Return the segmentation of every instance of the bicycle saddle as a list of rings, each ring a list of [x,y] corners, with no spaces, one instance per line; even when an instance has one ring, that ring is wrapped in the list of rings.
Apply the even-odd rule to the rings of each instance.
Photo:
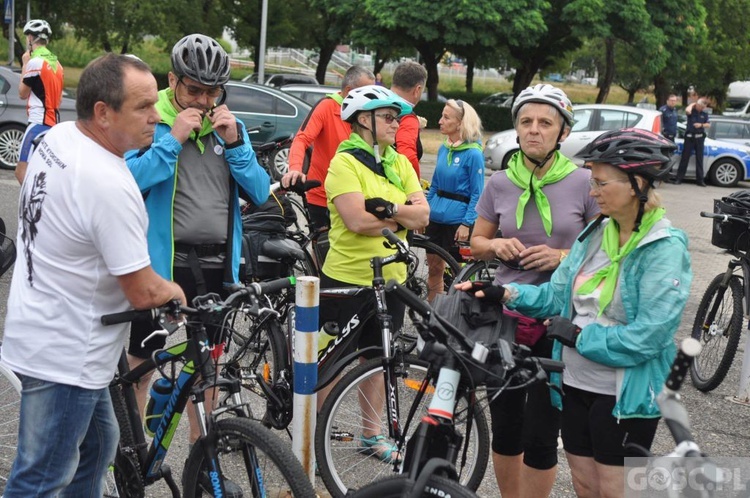
[[[304,252],[296,242],[288,239],[281,239],[271,238],[263,242],[262,247],[262,255],[277,260],[288,260],[292,259],[299,260],[304,260],[305,256]]]

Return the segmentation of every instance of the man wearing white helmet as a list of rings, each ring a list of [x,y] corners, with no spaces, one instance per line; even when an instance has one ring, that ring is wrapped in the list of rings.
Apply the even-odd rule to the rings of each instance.
[[[520,148],[509,161],[508,169],[493,175],[476,205],[477,217],[471,239],[473,257],[484,260],[498,258],[505,263],[496,269],[495,279],[498,284],[513,282],[539,284],[549,281],[553,271],[560,265],[578,235],[599,212],[596,202],[589,194],[590,171],[579,168],[559,152],[559,145],[568,135],[573,124],[572,105],[562,90],[544,83],[523,90],[516,98],[511,112]],[[549,495],[555,480],[557,460],[557,440],[560,424],[560,413],[552,405],[549,390],[546,385],[537,385],[525,390],[506,391],[491,403],[493,461],[499,488],[503,497],[541,498]],[[534,356],[551,357],[553,341],[545,337],[546,328],[541,321],[503,310],[518,319],[516,342],[529,346]]]
[[[27,165],[28,157],[32,150],[32,143],[35,137],[59,122],[59,108],[62,100],[63,80],[63,68],[56,57],[47,47],[51,31],[50,25],[45,20],[30,20],[25,25],[23,31],[27,41],[27,49],[22,56],[22,75],[19,87],[19,98],[27,100],[28,126],[23,138],[15,173],[19,183],[23,182]]]

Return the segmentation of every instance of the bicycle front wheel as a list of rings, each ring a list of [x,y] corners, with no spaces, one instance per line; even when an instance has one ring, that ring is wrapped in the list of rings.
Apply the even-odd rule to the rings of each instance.
[[[21,380],[10,370],[0,363],[0,496],[5,490],[5,486],[18,449],[18,421],[21,408]]]
[[[373,359],[358,366],[346,374],[331,391],[318,416],[315,444],[316,457],[321,476],[329,492],[335,497],[343,497],[349,489],[357,490],[375,479],[393,475],[394,471],[392,464],[382,462],[375,457],[362,453],[360,442],[365,422],[371,427],[376,426],[389,444],[395,444],[388,436],[388,422],[383,391],[378,391],[379,399],[363,395],[374,380],[383,378],[382,359]],[[489,456],[489,432],[486,418],[481,408],[476,408],[474,416],[465,466],[461,464],[462,449],[457,466],[461,485],[475,491],[481,483]],[[400,408],[399,423],[403,427],[420,385],[427,374],[427,363],[412,357],[405,357],[403,368],[396,366],[398,396]],[[417,428],[422,417],[426,414],[433,389],[431,385],[420,403],[406,435],[407,440]],[[456,429],[466,437],[468,413],[466,399],[459,399],[454,418]],[[370,411],[370,415],[365,415],[363,411]]]
[[[715,277],[707,288],[701,300],[692,329],[692,336],[702,344],[702,350],[692,363],[690,372],[693,385],[700,391],[707,392],[719,386],[727,374],[736,353],[742,330],[743,320],[743,287],[741,279],[735,275],[731,276],[726,287],[721,285],[726,274],[720,274]]]
[[[284,498],[293,496],[304,498],[316,495],[298,460],[292,454],[288,444],[258,423],[246,418],[226,418],[218,420],[213,426],[210,436],[215,438],[219,465],[226,488],[229,480],[232,488],[242,490],[242,497],[260,496]],[[214,497],[202,445],[196,443],[190,453],[183,472],[184,497],[189,498]]]
[[[402,497],[405,491],[410,491],[413,484],[409,482],[407,476],[397,476],[386,478],[370,484],[351,494],[349,498],[398,498]],[[433,476],[428,481],[420,498],[441,498],[445,497],[458,498],[478,498],[475,493],[457,483],[441,477]]]
[[[0,363],[0,496],[4,490],[17,452],[18,423],[20,410],[21,388],[20,379],[9,369]]]
[[[288,371],[286,339],[280,323],[274,318],[267,318],[260,322],[248,315],[239,313],[235,316],[233,326],[233,334],[228,346],[229,359],[228,368],[236,367],[242,385],[251,396],[245,398],[249,405],[254,418],[262,418],[266,411],[266,397],[260,385],[261,379],[270,386],[276,385],[280,380],[281,371]]]
[[[429,291],[428,282],[428,276],[429,270],[427,262],[427,254],[431,254],[440,259],[443,263],[445,268],[443,273],[443,277],[440,283],[440,288],[432,289],[437,293],[443,293],[448,291],[460,269],[460,266],[447,250],[431,242],[420,235],[415,235],[410,247],[410,251],[416,258],[414,262],[409,266],[406,287],[421,298],[426,299]]]

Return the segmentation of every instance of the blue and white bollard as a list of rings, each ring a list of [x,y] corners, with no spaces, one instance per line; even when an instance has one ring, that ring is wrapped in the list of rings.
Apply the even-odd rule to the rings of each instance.
[[[319,318],[319,277],[302,276],[296,279],[296,299],[293,350],[293,374],[294,384],[292,428],[293,452],[300,461],[312,484],[315,485],[315,465],[314,438],[316,423],[316,407],[317,395],[314,391],[317,381],[318,324]]]

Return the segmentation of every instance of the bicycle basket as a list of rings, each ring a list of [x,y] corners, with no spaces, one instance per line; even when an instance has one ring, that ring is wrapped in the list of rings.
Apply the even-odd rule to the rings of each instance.
[[[750,249],[750,232],[748,229],[748,224],[732,220],[725,222],[714,218],[712,231],[711,244],[722,249],[746,251]],[[729,196],[723,198],[714,200],[714,213],[745,217],[750,219],[750,210],[733,202]]]
[[[8,236],[6,233],[6,228],[3,220],[0,217],[0,277],[14,264],[16,257],[16,248],[12,237]]]

